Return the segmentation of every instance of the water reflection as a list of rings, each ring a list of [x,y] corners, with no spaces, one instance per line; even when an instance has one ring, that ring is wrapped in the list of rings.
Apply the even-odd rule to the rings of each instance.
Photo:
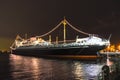
[[[74,66],[73,71],[74,76],[75,74],[75,79],[79,79],[83,80],[82,75],[84,75],[84,72],[82,67],[82,63],[80,64],[79,62],[75,62],[73,68]]]
[[[29,78],[29,76],[32,76],[33,80],[36,80],[40,77],[36,76],[41,72],[38,71],[40,66],[39,65],[38,59],[34,58],[31,59],[30,57],[19,56],[15,55],[11,55],[10,57],[10,61],[11,69],[10,69],[12,73],[11,72],[11,77],[12,75],[13,79],[20,79],[24,78],[25,79]]]
[[[75,62],[74,65],[73,74],[75,75],[75,79],[80,80],[86,80],[96,78],[97,76],[101,71],[101,69],[102,65],[98,63],[94,63],[88,62],[89,63],[84,62],[86,63],[79,62]]]
[[[91,62],[79,61],[69,60],[65,60],[49,59],[45,59],[32,57],[20,56],[11,54],[10,57],[10,71],[12,79],[13,80],[19,80],[23,79],[28,80],[89,80],[91,78],[95,78],[96,75],[97,77],[97,75],[101,70],[102,64],[94,62],[95,61]]]

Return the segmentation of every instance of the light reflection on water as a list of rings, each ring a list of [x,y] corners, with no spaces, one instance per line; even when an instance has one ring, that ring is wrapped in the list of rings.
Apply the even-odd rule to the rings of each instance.
[[[99,64],[95,64],[91,63],[93,64],[89,63],[76,62],[74,63],[75,65],[74,64],[73,74],[75,74],[75,78],[78,80],[78,79],[81,80],[87,80],[93,78],[95,78],[101,71],[101,67],[103,66]]]
[[[89,80],[90,78],[94,78],[98,75],[101,70],[101,68],[103,64],[101,63],[99,63],[95,61],[85,61],[69,60],[64,60],[50,59],[38,58],[34,57],[30,57],[15,55],[11,54],[10,57],[10,64],[9,62],[10,66],[10,77],[8,77],[12,80],[22,80],[20,79],[29,80]]]

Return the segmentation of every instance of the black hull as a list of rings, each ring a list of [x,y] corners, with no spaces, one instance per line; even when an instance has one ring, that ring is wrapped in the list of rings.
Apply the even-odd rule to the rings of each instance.
[[[55,55],[97,55],[97,53],[100,49],[101,50],[105,48],[105,46],[92,46],[90,47],[83,48],[79,47],[74,47],[64,48],[66,47],[62,48],[25,48],[12,50],[12,53],[15,54],[21,55],[36,56],[40,56]]]

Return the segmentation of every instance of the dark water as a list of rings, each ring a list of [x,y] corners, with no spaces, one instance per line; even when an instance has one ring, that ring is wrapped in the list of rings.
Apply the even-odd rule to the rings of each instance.
[[[93,79],[95,80],[96,76],[98,75],[101,70],[101,68],[103,65],[103,63],[102,62],[97,60],[93,61],[88,61],[74,60],[50,59],[40,58],[32,57],[22,56],[11,54],[9,55],[0,55],[0,80],[93,80]]]

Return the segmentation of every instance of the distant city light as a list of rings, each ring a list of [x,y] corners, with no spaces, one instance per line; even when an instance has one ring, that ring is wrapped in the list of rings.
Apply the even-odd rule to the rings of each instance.
[[[102,52],[120,52],[120,44],[116,45],[111,45],[106,48],[107,49],[102,50]]]

